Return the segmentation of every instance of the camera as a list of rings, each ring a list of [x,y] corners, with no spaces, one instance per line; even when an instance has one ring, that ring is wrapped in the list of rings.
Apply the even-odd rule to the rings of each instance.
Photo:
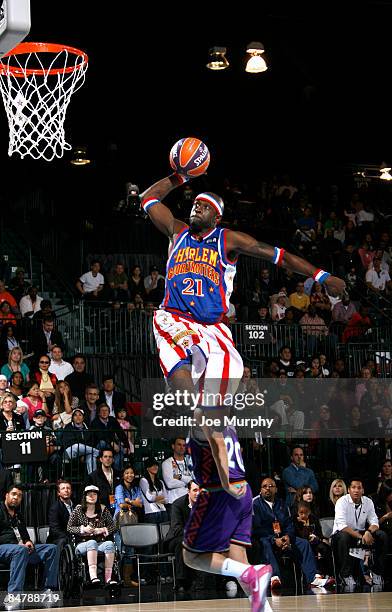
[[[139,189],[138,185],[132,183],[127,181],[126,186],[126,190],[125,199],[120,200],[113,208],[114,212],[118,213],[122,215],[137,217],[142,217],[144,216],[140,206],[140,202]]]

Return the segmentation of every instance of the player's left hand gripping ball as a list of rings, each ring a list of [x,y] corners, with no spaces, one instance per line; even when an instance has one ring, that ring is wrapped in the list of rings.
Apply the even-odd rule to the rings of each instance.
[[[201,140],[191,137],[183,138],[176,142],[171,149],[169,158],[171,167],[174,171],[189,178],[199,176],[205,173],[210,163],[210,154],[208,148]]]

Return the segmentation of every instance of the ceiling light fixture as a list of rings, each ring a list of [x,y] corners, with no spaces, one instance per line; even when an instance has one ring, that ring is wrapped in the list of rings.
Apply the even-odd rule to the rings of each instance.
[[[220,47],[216,46],[209,50],[209,59],[206,65],[210,70],[223,70],[229,67],[230,64],[225,56],[227,49],[226,47]]]
[[[85,146],[75,146],[73,149],[73,156],[70,162],[73,165],[79,166],[86,165],[90,164],[91,162],[87,155],[87,147]]]
[[[247,45],[247,52],[250,56],[247,62],[245,70],[246,72],[254,74],[263,72],[267,70],[268,68],[266,63],[262,56],[264,52],[264,45],[259,42],[252,42]]]

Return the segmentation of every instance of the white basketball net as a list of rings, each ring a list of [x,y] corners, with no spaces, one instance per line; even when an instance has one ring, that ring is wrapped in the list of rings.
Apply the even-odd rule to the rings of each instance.
[[[9,142],[8,155],[18,154],[23,158],[28,155],[36,159],[42,158],[48,161],[62,157],[65,150],[71,150],[71,145],[65,141],[64,122],[67,109],[72,94],[84,84],[88,64],[83,57],[64,49],[57,53],[35,52],[3,57],[1,61],[4,67],[0,72],[0,87],[9,125]],[[40,69],[44,74],[27,74],[28,69]],[[19,68],[20,76],[15,76],[9,68]],[[49,74],[50,69],[64,67],[56,74]],[[71,72],[65,72],[70,66],[74,68]]]

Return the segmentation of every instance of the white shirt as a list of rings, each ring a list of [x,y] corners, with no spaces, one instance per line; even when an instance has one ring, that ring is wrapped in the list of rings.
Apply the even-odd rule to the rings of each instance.
[[[374,505],[372,500],[366,496],[362,496],[360,505],[356,508],[350,494],[346,494],[338,499],[335,506],[335,516],[333,528],[333,534],[347,527],[357,531],[362,531],[366,529],[367,525],[379,525],[378,517],[375,511]]]
[[[109,416],[111,416],[115,417],[115,412],[114,412],[112,404],[113,400],[113,392],[109,394],[108,395],[105,391],[105,398],[106,402],[105,402],[109,407],[110,409]]]
[[[374,214],[371,212],[364,210],[360,210],[356,215],[356,219],[358,226],[360,226],[365,222],[372,222],[374,219]]]
[[[379,274],[373,269],[369,269],[366,273],[366,282],[370,282],[376,289],[384,290],[387,282],[391,280],[388,272],[382,269],[380,270]]]
[[[154,503],[157,496],[162,495],[167,499],[167,492],[165,487],[163,484],[163,489],[156,489],[152,494],[149,488],[149,484],[146,478],[142,477],[140,481],[140,488],[142,492],[142,498],[145,514],[150,514],[156,512],[164,511],[165,509],[164,503]]]
[[[74,370],[71,364],[63,360],[61,362],[57,362],[51,359],[51,363],[49,367],[49,372],[55,374],[59,381],[63,381],[67,375],[71,374]]]
[[[104,285],[104,279],[103,275],[99,272],[95,277],[90,270],[81,276],[79,280],[83,285],[83,291],[89,293],[95,291],[100,285]]]
[[[37,295],[34,305],[33,304],[30,295],[26,295],[21,298],[19,303],[19,307],[22,317],[28,312],[33,311],[33,315],[41,309],[41,303],[43,298]],[[29,318],[33,318],[31,314]]]
[[[177,499],[183,496],[188,492],[187,485],[193,478],[193,476],[189,457],[185,456],[183,461],[175,460],[173,456],[162,462],[162,474],[165,485],[168,491],[168,503],[172,503]],[[181,474],[181,479],[174,478],[174,476],[178,475]]]

